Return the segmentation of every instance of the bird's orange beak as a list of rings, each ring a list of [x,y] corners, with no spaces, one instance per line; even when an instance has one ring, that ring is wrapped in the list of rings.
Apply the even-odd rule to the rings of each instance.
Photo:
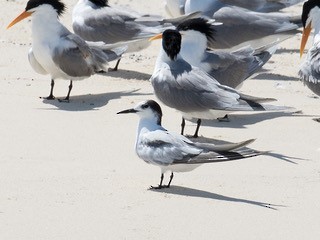
[[[30,16],[32,16],[30,15],[34,12],[27,12],[25,11],[23,12],[10,23],[7,27],[7,29],[8,29],[17,23]]]
[[[301,41],[300,50],[300,58],[302,57],[307,41],[309,36],[312,29],[311,28],[311,22],[303,29],[303,33]]]
[[[162,33],[158,34],[150,38],[149,37],[149,41],[152,41],[157,39],[161,39],[162,37]]]

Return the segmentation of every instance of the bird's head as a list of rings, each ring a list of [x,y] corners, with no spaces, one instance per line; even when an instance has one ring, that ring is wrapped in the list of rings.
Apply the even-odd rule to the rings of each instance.
[[[160,107],[158,103],[153,100],[149,100],[138,103],[134,108],[133,108],[121,111],[116,114],[137,113],[141,119],[150,119],[150,120],[154,119],[157,123],[159,125],[161,125],[162,113],[161,107]]]
[[[29,0],[27,3],[25,10],[17,17],[7,26],[7,29],[11,27],[17,23],[30,16],[36,12],[41,11],[54,11],[58,14],[56,15],[59,16],[65,11],[65,4],[63,3],[59,0]]]
[[[301,16],[303,27],[303,33],[301,41],[300,50],[300,57],[302,56],[309,36],[312,29],[315,25],[320,24],[320,1],[318,0],[309,0],[304,3]]]

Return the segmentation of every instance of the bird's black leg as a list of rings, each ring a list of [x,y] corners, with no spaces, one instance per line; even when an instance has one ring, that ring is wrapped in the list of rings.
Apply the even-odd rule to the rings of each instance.
[[[168,185],[167,184],[166,188],[169,188],[171,183],[174,176],[173,172],[171,172],[170,179]]]
[[[185,134],[184,133],[185,124],[185,120],[182,116],[181,130],[181,135]]]
[[[117,71],[118,69],[118,68],[121,58],[119,59],[118,60],[114,68],[109,68],[109,71]]]
[[[69,88],[67,96],[66,95],[65,99],[61,100],[60,98],[59,101],[62,102],[69,102],[70,93],[73,87],[73,82],[71,79],[70,82],[68,89]]]
[[[201,119],[198,119],[197,121],[197,125],[196,130],[194,134],[193,138],[197,138],[198,137],[198,133],[201,123]]]
[[[50,95],[47,97],[39,97],[47,100],[54,100],[55,98],[53,94],[53,90],[55,83],[53,79],[51,79],[51,86]]]
[[[163,172],[161,175],[161,178],[160,183],[157,187],[151,186],[151,189],[159,189],[163,188],[162,184],[164,176]]]
[[[224,117],[220,117],[216,119],[220,122],[230,122],[228,115],[227,113]]]

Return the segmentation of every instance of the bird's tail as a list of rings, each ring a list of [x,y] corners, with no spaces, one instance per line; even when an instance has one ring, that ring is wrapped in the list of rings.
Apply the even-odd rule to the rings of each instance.
[[[187,163],[189,164],[197,164],[210,163],[214,163],[232,161],[253,157],[261,155],[268,153],[268,151],[260,151],[248,148],[244,148],[234,151],[224,151],[210,152],[203,154],[199,155],[199,156],[194,158]]]
[[[237,143],[229,143],[217,145],[208,143],[193,142],[193,145],[199,148],[206,149],[204,150],[211,151],[230,151],[244,147],[250,144],[256,140],[254,139],[250,139],[245,141]]]
[[[96,67],[96,71],[105,70],[107,70],[108,63],[111,61],[117,60],[121,58],[122,54],[126,51],[127,47],[125,46],[126,47],[122,47],[111,49],[102,49],[95,47],[90,48],[92,49],[92,50],[94,61],[97,65]]]

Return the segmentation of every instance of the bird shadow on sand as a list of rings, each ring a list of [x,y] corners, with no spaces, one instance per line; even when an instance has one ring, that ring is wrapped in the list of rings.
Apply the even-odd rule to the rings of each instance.
[[[248,114],[234,113],[230,114],[229,117],[230,122],[220,122],[217,120],[202,120],[201,126],[206,126],[224,128],[235,128],[239,129],[246,128],[246,126],[253,125],[257,123],[262,122],[268,120],[285,117],[318,117],[320,116],[310,115],[305,115],[300,113],[294,112],[270,112],[264,111],[266,112],[253,112]],[[191,122],[196,122],[196,120],[192,120]],[[200,134],[201,132],[201,127],[200,129]]]
[[[274,210],[278,210],[277,207],[287,207],[283,205],[277,205],[264,202],[255,201],[246,199],[231,197],[219,194],[197,189],[190,188],[178,186],[171,186],[170,188],[154,189],[148,189],[151,191],[159,193],[163,193],[182,196],[193,197],[203,198],[222,201],[238,203],[243,203],[253,205],[270,209]]]
[[[141,72],[131,70],[119,69],[116,71],[111,71],[104,73],[99,73],[99,75],[107,76],[115,78],[125,79],[129,80],[133,79],[136,80],[149,81],[149,80],[151,76],[152,75]]]
[[[92,94],[73,96],[70,97],[70,102],[61,102],[56,99],[54,100],[49,100],[43,99],[43,103],[56,107],[53,109],[57,109],[67,111],[85,111],[96,110],[108,104],[109,101],[115,99],[120,99],[121,97],[130,96],[140,96],[144,95],[148,96],[153,94],[151,93],[141,93],[137,92],[141,89],[134,89],[136,90],[129,91],[125,91],[113,92],[98,94]],[[50,110],[52,110],[52,108],[49,109]]]
[[[251,79],[256,80],[262,80],[283,81],[298,81],[299,79],[298,77],[286,76],[287,75],[277,74],[271,73],[267,71],[265,71],[258,74]]]
[[[264,153],[262,155],[270,156],[271,157],[285,161],[293,164],[297,164],[296,160],[297,161],[308,161],[308,159],[298,158],[299,157],[288,156],[278,153],[272,151],[264,150],[266,149],[262,150],[259,150]],[[210,143],[215,145],[230,144],[231,142],[226,141],[218,139],[209,138],[201,136],[197,137],[199,138],[188,137],[191,141],[199,143]],[[243,149],[253,149],[248,147],[247,147],[243,147]],[[248,139],[243,139],[246,140]],[[262,151],[267,151],[265,152]]]

